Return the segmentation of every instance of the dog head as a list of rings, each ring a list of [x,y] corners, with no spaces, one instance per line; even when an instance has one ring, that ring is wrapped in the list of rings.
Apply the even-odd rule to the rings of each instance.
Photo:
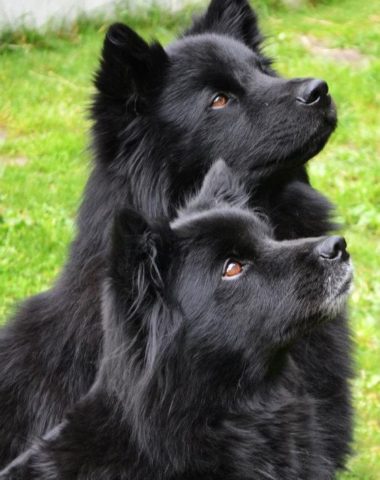
[[[344,239],[337,237],[312,238],[278,242],[273,239],[271,228],[259,212],[253,212],[245,208],[247,196],[241,182],[236,179],[224,162],[218,160],[207,174],[200,192],[188,201],[171,223],[157,221],[151,222],[136,212],[127,210],[121,213],[115,223],[110,273],[110,290],[119,327],[117,338],[128,338],[129,345],[139,346],[133,357],[140,362],[140,368],[155,369],[156,362],[165,362],[166,355],[176,355],[178,362],[203,374],[207,372],[215,379],[232,383],[241,377],[243,366],[251,382],[264,374],[276,352],[283,351],[297,339],[344,308],[352,273]],[[106,332],[115,329],[107,326]]]
[[[267,178],[303,163],[318,153],[325,144],[336,125],[335,109],[325,81],[309,78],[283,79],[272,69],[270,60],[261,52],[262,39],[255,14],[246,0],[212,0],[206,13],[194,21],[193,26],[179,39],[165,49],[157,44],[149,45],[127,26],[120,24],[111,26],[105,39],[101,67],[95,80],[98,91],[93,110],[96,121],[95,131],[101,130],[96,140],[104,158],[126,159],[137,140],[127,127],[138,117],[149,129],[150,135],[156,135],[160,142],[155,142],[155,153],[162,158],[162,163],[154,168],[167,168],[174,185],[181,185],[179,195],[203,176],[211,162],[221,157],[226,158],[233,169],[258,178]],[[124,134],[130,136],[128,141],[121,141]]]

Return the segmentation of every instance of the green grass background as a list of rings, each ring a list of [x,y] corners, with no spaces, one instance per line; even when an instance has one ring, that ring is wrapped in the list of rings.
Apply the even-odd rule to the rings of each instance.
[[[266,51],[277,60],[277,69],[286,76],[314,76],[326,79],[339,110],[339,127],[322,153],[309,164],[312,183],[335,203],[356,269],[355,287],[351,300],[351,322],[355,340],[357,375],[353,384],[356,411],[355,454],[349,463],[349,471],[339,476],[341,480],[355,479],[370,480],[380,479],[380,218],[380,6],[377,0],[334,0],[310,3],[296,10],[283,7],[275,0],[256,0],[263,29],[267,34]],[[17,32],[3,32],[0,39],[0,321],[5,321],[12,311],[16,302],[49,287],[64,262],[68,245],[74,234],[74,219],[89,168],[87,107],[92,90],[91,83],[107,22],[99,20],[81,21],[69,28],[63,28],[43,34],[24,29]],[[165,44],[191,19],[192,8],[173,15],[153,7],[148,11],[131,14],[121,9],[119,16],[148,39],[157,38]]]

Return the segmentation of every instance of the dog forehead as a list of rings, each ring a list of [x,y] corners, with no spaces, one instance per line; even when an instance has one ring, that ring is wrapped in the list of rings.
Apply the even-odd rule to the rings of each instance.
[[[184,37],[167,46],[166,50],[173,66],[184,66],[188,65],[193,71],[201,66],[215,65],[215,63],[226,64],[230,70],[241,68],[248,63],[252,64],[256,57],[254,52],[241,42],[231,37],[224,35],[210,33]]]
[[[171,227],[178,237],[191,240],[196,239],[209,240],[213,243],[218,242],[225,243],[231,241],[235,244],[239,240],[245,243],[252,242],[259,238],[268,236],[270,230],[268,225],[253,212],[235,208],[225,207],[227,208],[218,208],[205,211],[186,214],[178,218],[171,223]]]

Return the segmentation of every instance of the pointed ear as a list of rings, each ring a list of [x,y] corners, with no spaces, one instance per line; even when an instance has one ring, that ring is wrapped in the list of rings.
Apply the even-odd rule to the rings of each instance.
[[[142,96],[149,92],[159,81],[165,68],[168,58],[165,51],[161,45],[157,43],[149,45],[136,33],[126,25],[117,23],[110,26],[107,32],[104,42],[100,67],[95,78],[95,86],[99,92],[112,98],[126,99],[132,96],[136,97]]]
[[[93,128],[93,145],[97,158],[100,162],[109,163],[113,161],[119,153],[121,144],[120,136],[130,122],[139,114],[143,113],[149,104],[148,95],[154,94],[161,86],[168,62],[168,58],[163,48],[158,44],[149,45],[131,29],[127,26],[122,24],[114,24],[108,30],[104,42],[100,66],[94,80],[96,90],[91,109],[91,116],[94,121]]]
[[[192,27],[186,33],[186,35],[191,35],[203,33],[218,33],[231,36],[244,43],[254,50],[259,50],[263,38],[259,30],[256,14],[250,6],[247,0],[212,0],[205,14],[194,20]]]
[[[166,287],[166,275],[172,261],[174,248],[172,242],[174,235],[167,220],[149,220],[134,209],[124,209],[115,216],[112,230],[111,243],[107,267],[107,274],[103,285],[102,308],[104,335],[104,355],[102,356],[101,373],[104,377],[105,385],[121,398],[132,399],[137,398],[135,392],[130,396],[130,386],[153,367],[156,360],[166,346],[175,326],[173,322],[177,318],[182,319],[176,309],[168,301],[172,291]],[[172,315],[176,312],[177,316]]]
[[[183,210],[187,213],[190,211],[197,211],[206,210],[220,204],[228,204],[229,206],[244,207],[248,204],[249,196],[240,178],[228,167],[224,160],[220,159],[213,164],[207,173],[202,184],[201,188],[198,193],[187,202]]]

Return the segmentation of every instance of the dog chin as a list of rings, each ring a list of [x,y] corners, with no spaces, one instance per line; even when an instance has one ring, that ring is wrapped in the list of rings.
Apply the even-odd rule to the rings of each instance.
[[[308,161],[319,153],[323,149],[335,128],[335,124],[328,124],[322,126],[308,141],[304,151],[303,158],[304,162]]]
[[[332,318],[343,311],[346,305],[347,299],[352,289],[353,269],[351,262],[348,262],[343,272],[338,278],[334,279],[334,284],[331,286],[331,277],[329,277],[328,296],[324,302],[320,305],[320,311],[325,318]]]
[[[315,156],[323,149],[337,125],[337,117],[335,108],[333,103],[327,110],[323,112],[323,117],[320,119],[318,128],[314,132],[310,137],[304,144],[302,149],[304,153],[299,156],[303,158],[303,163],[309,160]]]

